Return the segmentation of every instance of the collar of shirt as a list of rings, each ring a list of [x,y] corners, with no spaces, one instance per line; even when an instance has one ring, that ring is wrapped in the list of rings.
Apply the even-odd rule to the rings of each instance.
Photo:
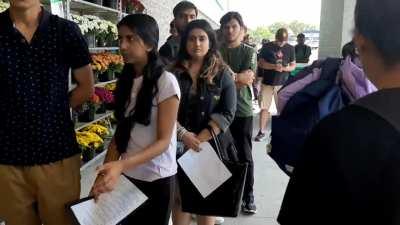
[[[2,28],[6,30],[4,31],[8,31],[13,33],[19,31],[15,28],[14,23],[11,18],[9,9],[7,9],[7,10],[0,14],[0,28]],[[40,17],[39,25],[37,31],[35,32],[36,34],[40,32],[40,33],[47,32],[49,23],[50,17],[51,14],[42,7],[41,9],[42,9]],[[2,29],[0,29],[1,32]]]

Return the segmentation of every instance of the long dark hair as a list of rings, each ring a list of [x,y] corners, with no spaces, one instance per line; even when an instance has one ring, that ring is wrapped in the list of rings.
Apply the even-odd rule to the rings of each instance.
[[[226,68],[226,64],[224,62],[219,52],[219,48],[218,43],[215,32],[207,21],[202,19],[200,20],[195,20],[189,23],[186,28],[181,38],[180,48],[178,55],[177,65],[182,65],[186,61],[190,60],[191,57],[188,52],[186,48],[190,32],[195,29],[200,29],[204,31],[207,35],[209,40],[209,50],[205,57],[203,66],[200,73],[202,77],[206,78],[210,83],[220,70]]]
[[[136,104],[127,117],[125,115],[131,97],[131,93],[134,82],[136,76],[134,68],[132,64],[126,64],[119,79],[118,78],[115,94],[115,116],[118,122],[118,126],[115,136],[118,152],[125,152],[130,138],[130,133],[136,123],[148,126],[150,123],[154,96],[158,93],[158,88],[157,84],[158,80],[164,71],[164,66],[159,58],[158,50],[159,34],[159,29],[157,23],[153,17],[143,14],[134,14],[124,17],[118,24],[118,28],[124,26],[129,28],[139,36],[143,41],[143,42],[152,47],[152,49],[148,54],[148,64],[144,67],[143,74],[143,82],[138,94]]]

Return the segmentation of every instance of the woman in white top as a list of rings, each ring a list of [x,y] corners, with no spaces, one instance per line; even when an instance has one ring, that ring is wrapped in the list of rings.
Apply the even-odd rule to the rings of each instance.
[[[120,49],[125,61],[125,66],[122,74],[118,81],[115,95],[116,101],[115,115],[118,121],[118,126],[112,142],[109,147],[106,157],[105,164],[98,169],[99,175],[92,190],[93,195],[97,197],[103,193],[112,191],[117,184],[121,174],[125,175],[148,197],[147,201],[124,220],[121,224],[136,224],[140,221],[147,221],[147,224],[156,225],[167,225],[169,220],[175,182],[174,177],[177,171],[176,156],[176,122],[180,96],[180,90],[175,76],[165,70],[159,60],[157,48],[159,37],[159,31],[157,23],[152,17],[142,14],[135,14],[124,17],[118,25]]]

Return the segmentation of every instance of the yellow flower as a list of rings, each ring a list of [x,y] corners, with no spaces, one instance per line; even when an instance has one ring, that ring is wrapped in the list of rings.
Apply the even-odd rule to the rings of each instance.
[[[84,131],[88,131],[89,132],[95,133],[100,136],[104,136],[109,134],[109,132],[107,128],[101,125],[97,124],[93,124],[83,129]]]
[[[104,140],[99,136],[96,133],[85,131],[81,132],[76,132],[77,141],[80,145],[85,147],[90,148],[94,146],[101,146],[104,142]]]

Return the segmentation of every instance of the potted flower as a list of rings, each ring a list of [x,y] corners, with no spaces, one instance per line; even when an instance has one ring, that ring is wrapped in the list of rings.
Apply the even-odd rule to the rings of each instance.
[[[105,82],[110,80],[110,78],[112,79],[113,74],[110,74],[110,72],[107,72],[110,63],[110,59],[107,53],[98,53],[96,54],[92,54],[92,68],[95,74],[95,80],[97,81]]]
[[[102,138],[95,133],[87,131],[82,131],[84,132],[76,132],[76,138],[82,152],[82,160],[85,162],[89,161],[95,157],[95,153],[99,153],[103,151],[104,151],[104,142]]]
[[[107,137],[110,133],[107,127],[104,126],[99,124],[92,124],[82,129],[84,131],[94,133],[96,134],[103,139]]]
[[[117,40],[118,33],[117,26],[113,23],[107,20],[105,20],[98,18],[95,22],[97,23],[97,27],[98,29],[96,34],[97,44],[100,47],[115,46],[118,44],[114,42]]]
[[[95,90],[96,95],[98,95],[105,108],[105,110],[108,109],[110,110],[113,109],[114,99],[113,93],[104,88],[96,87]]]
[[[118,77],[121,72],[122,72],[124,64],[122,56],[117,54],[112,54],[111,56],[110,54],[111,61],[109,65],[109,69],[113,71],[115,77],[116,75],[116,78],[118,73]]]
[[[96,19],[94,16],[90,17],[86,15],[85,16],[81,16],[72,14],[71,16],[73,21],[78,25],[81,31],[81,32],[84,36],[89,48],[93,48],[96,47],[96,38],[95,36],[97,32],[98,28],[98,26],[96,22],[95,23]]]
[[[130,14],[137,13],[143,13],[145,9],[144,5],[138,0],[123,0],[123,8],[125,12],[126,13]]]
[[[100,105],[100,100],[98,96],[94,94],[93,94],[88,102],[87,102],[83,104],[81,112],[79,116],[78,115],[78,120],[81,122],[90,122],[94,120],[97,106]]]

